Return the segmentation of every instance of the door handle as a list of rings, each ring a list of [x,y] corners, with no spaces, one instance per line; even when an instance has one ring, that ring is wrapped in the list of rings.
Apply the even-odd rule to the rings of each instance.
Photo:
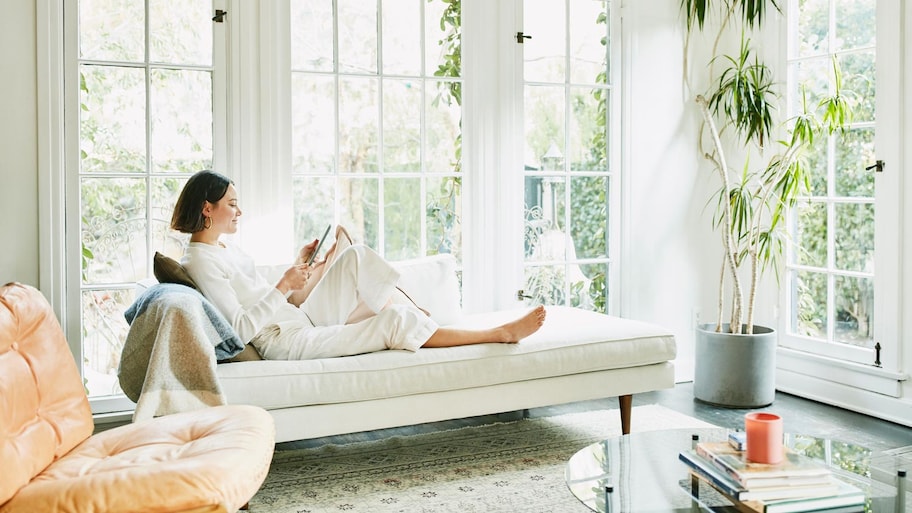
[[[875,161],[875,164],[866,167],[865,170],[869,171],[873,169],[876,172],[883,172],[885,165],[885,161],[879,159]]]

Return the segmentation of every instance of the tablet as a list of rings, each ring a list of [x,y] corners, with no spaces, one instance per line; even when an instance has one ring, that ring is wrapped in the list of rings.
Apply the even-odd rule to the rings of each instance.
[[[311,255],[307,262],[308,265],[312,264],[315,258],[319,252],[329,232],[332,225],[330,223],[326,228],[321,238],[319,239],[318,244],[314,251]]]

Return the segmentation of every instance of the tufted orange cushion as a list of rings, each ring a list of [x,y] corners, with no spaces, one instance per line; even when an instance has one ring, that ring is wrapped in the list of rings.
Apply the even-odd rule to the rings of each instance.
[[[19,284],[9,284],[0,288],[0,463],[0,503],[5,502],[22,486],[51,463],[91,435],[93,428],[93,420],[85,392],[72,355],[51,307],[36,289]]]
[[[1,513],[28,513],[42,511],[101,512],[224,511],[234,513],[252,497],[266,477],[271,460],[274,438],[272,418],[265,410],[253,406],[229,405],[160,417],[102,432],[88,439],[63,458],[52,464],[8,503],[0,507]]]
[[[248,501],[266,478],[274,447],[274,421],[264,409],[251,406],[222,406],[162,417],[112,429],[90,437],[94,425],[88,403],[73,357],[49,305],[36,289],[19,284],[0,286],[0,513],[65,512],[234,512]]]

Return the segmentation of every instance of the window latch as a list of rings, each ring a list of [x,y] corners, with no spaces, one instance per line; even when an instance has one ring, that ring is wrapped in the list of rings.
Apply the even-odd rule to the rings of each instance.
[[[874,164],[865,168],[866,171],[874,170],[879,173],[883,172],[885,165],[884,161],[878,159]]]
[[[523,289],[519,289],[516,296],[518,301],[522,301],[525,299],[533,299],[533,296],[525,294],[525,292]]]
[[[225,10],[219,9],[215,9],[215,16],[213,16],[212,21],[216,22],[217,23],[223,23],[225,16],[229,13]]]
[[[529,39],[533,38],[529,35],[527,35],[520,31],[516,33],[515,38],[517,42],[517,43],[522,44],[525,42],[525,39]]]

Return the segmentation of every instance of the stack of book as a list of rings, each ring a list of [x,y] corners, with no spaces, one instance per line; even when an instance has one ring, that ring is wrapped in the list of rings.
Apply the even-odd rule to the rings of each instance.
[[[693,475],[711,485],[734,501],[743,505],[749,509],[765,513],[782,513],[815,511],[838,512],[863,511],[865,494],[856,487],[835,478],[824,464],[786,448],[783,461],[777,464],[762,464],[748,461],[745,451],[737,449],[727,442],[699,442],[695,449],[681,452],[678,458],[689,466]]]

